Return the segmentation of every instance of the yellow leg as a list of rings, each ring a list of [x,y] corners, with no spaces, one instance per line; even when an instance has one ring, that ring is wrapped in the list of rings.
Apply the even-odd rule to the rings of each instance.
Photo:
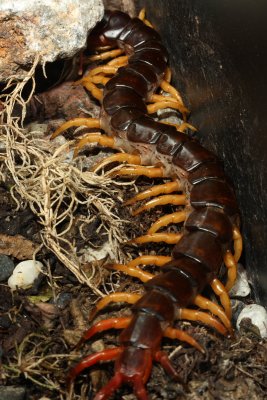
[[[142,296],[141,294],[133,293],[121,292],[117,292],[106,296],[96,303],[96,305],[90,314],[89,319],[90,320],[94,319],[95,315],[101,310],[113,302],[125,302],[129,304],[133,304],[137,302]]]
[[[139,279],[143,282],[146,282],[154,277],[154,275],[145,271],[142,270],[137,267],[129,267],[128,265],[118,264],[107,264],[104,266],[106,269],[119,271],[123,272],[128,275],[135,277]]]
[[[54,139],[64,131],[72,127],[77,127],[84,126],[90,128],[95,128],[100,129],[100,121],[99,119],[91,118],[75,118],[68,121],[63,124],[52,134],[51,139]]]
[[[135,166],[131,167],[125,167],[111,173],[112,176],[127,175],[135,175],[135,176],[139,175],[143,175],[152,178],[159,177],[163,177],[164,173],[163,168],[161,167],[154,167]]]
[[[185,309],[181,309],[180,312],[180,319],[183,319],[193,321],[198,321],[202,322],[207,325],[212,327],[217,330],[217,331],[223,335],[227,335],[227,329],[216,319],[207,313],[195,310]]]
[[[124,66],[128,64],[128,56],[123,56],[119,57],[110,61],[107,65],[109,66],[113,66],[120,67]]]
[[[152,187],[138,194],[132,198],[124,202],[124,205],[131,205],[139,201],[146,199],[150,197],[158,196],[160,194],[167,194],[172,193],[175,191],[181,190],[181,185],[179,182],[175,180],[175,181],[164,184],[152,186]]]
[[[143,21],[146,25],[152,28],[153,28],[153,26],[145,17],[145,9],[143,8],[139,13],[138,18]]]
[[[174,244],[178,243],[182,236],[181,232],[176,234],[174,233],[169,233],[163,232],[161,233],[157,233],[144,235],[128,241],[129,244],[141,244],[153,242],[157,243],[160,242],[164,242],[168,244]]]
[[[169,204],[176,205],[185,205],[186,203],[186,196],[184,195],[164,195],[155,198],[147,202],[142,206],[132,212],[132,215],[135,216],[139,214],[144,211],[148,210],[160,205],[165,205]]]
[[[167,67],[166,69],[164,78],[165,78],[164,80],[168,83],[170,83],[172,74],[170,67]]]
[[[86,80],[89,81],[90,81],[96,84],[102,84],[104,87],[111,78],[109,77],[105,77],[104,75],[100,74],[98,75],[97,75],[90,77],[91,78]],[[84,80],[81,80],[81,84],[83,81]]]
[[[118,67],[109,65],[102,65],[104,66],[99,66],[91,70],[86,77],[83,78],[83,80],[85,80],[90,77],[100,74],[105,73],[103,74],[112,75],[117,73]]]
[[[236,262],[238,262],[242,252],[243,244],[242,240],[242,236],[239,229],[236,227],[235,226],[233,230],[234,248],[234,258]]]
[[[176,124],[165,121],[161,121],[161,123],[168,125],[174,126],[178,132],[183,132],[187,129],[190,129],[194,131],[197,131],[197,129],[192,125],[186,122],[184,122],[180,124]]]
[[[174,98],[169,96],[165,96],[157,94],[152,94],[149,99],[148,102],[155,103],[163,101],[171,101],[175,103],[177,103],[177,99]]]
[[[164,227],[170,224],[177,224],[185,221],[187,217],[187,212],[185,211],[179,211],[171,214],[165,215],[157,220],[150,228],[147,233],[149,234],[153,234],[163,227]]]
[[[88,81],[84,81],[83,84],[83,85],[97,100],[101,102],[103,98],[103,91],[96,86],[93,82]]]
[[[171,339],[177,339],[181,341],[185,342],[194,347],[198,350],[203,353],[205,353],[205,352],[202,346],[191,336],[185,332],[181,330],[168,327],[164,332],[164,336],[167,337]]]
[[[161,89],[168,93],[174,98],[183,106],[184,106],[184,104],[181,96],[177,89],[172,86],[167,80],[163,80],[160,85]]]
[[[135,155],[124,153],[117,153],[119,154],[115,154],[106,158],[97,164],[93,167],[92,171],[95,172],[110,163],[115,162],[126,162],[130,164],[134,164],[139,165],[141,164],[141,159],[139,155]]]
[[[129,267],[136,267],[140,265],[151,265],[162,266],[172,260],[172,257],[167,256],[151,255],[144,255],[139,257],[138,257],[131,261],[126,265]]]
[[[186,120],[186,117],[189,112],[187,108],[181,105],[180,103],[166,100],[167,101],[161,101],[153,104],[149,104],[147,107],[148,114],[152,114],[156,112],[160,109],[172,108],[177,110],[181,112],[182,115],[184,120]]]
[[[224,256],[224,263],[228,271],[228,274],[226,286],[226,291],[227,289],[228,293],[233,286],[236,280],[237,276],[237,263],[234,257],[230,251],[226,251],[225,255]]]
[[[232,311],[231,306],[230,299],[226,289],[222,283],[216,278],[214,278],[210,285],[217,296],[219,296],[220,300],[221,303],[229,320],[231,320]]]
[[[114,148],[115,144],[115,141],[113,137],[110,137],[108,136],[95,133],[90,133],[78,141],[78,142],[75,147],[74,156],[75,157],[76,157],[81,148],[85,146],[86,144],[91,143],[97,143],[102,146],[107,147]]]
[[[123,54],[125,52],[121,49],[115,49],[113,50],[112,50],[88,57],[88,59],[90,62],[99,60],[103,61],[110,58],[114,58],[119,56]]]
[[[233,331],[232,329],[231,322],[221,307],[208,299],[200,295],[197,295],[194,301],[194,304],[203,309],[208,310],[213,314],[217,316],[228,330],[229,331],[231,335],[233,335]]]

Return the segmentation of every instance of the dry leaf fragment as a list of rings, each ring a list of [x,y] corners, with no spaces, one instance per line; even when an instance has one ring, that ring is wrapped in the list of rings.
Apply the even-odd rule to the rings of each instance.
[[[33,258],[33,255],[38,246],[36,244],[20,235],[10,236],[11,235],[0,234],[0,254],[3,254],[8,256],[12,256],[18,259],[18,260],[31,259]]]

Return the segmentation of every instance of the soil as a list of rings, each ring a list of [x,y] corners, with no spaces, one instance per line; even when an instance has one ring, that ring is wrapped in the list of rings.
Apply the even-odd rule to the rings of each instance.
[[[76,400],[93,399],[94,395],[113,374],[113,362],[96,366],[79,375],[71,392],[67,390],[66,373],[72,365],[90,352],[116,346],[118,342],[118,331],[109,331],[98,335],[93,341],[83,344],[79,350],[74,347],[83,333],[90,325],[88,318],[98,297],[88,286],[81,284],[49,248],[43,247],[36,258],[46,264],[46,273],[29,289],[12,292],[4,281],[0,286],[0,349],[1,361],[0,380],[2,387],[13,387],[22,393],[20,399],[33,400],[44,398],[54,400],[71,399]],[[175,326],[184,329],[196,339],[206,350],[204,355],[189,346],[167,339],[163,341],[162,348],[170,357],[176,370],[185,384],[174,382],[156,362],[146,387],[151,399],[177,399],[182,400],[209,399],[267,399],[267,350],[266,341],[260,338],[247,325],[231,339],[222,337],[214,331],[199,324],[180,321]],[[0,253],[9,255],[16,264],[22,259],[31,258],[33,249],[25,246],[25,240],[32,243],[35,249],[42,241],[41,233],[42,229],[38,217],[21,199],[23,207],[18,209],[10,190],[15,183],[8,173],[4,182],[0,183],[0,242],[7,247]],[[35,98],[28,106],[27,123],[44,124],[46,136],[65,119],[72,118],[77,104],[77,90],[73,91],[71,84],[62,82],[60,87],[36,94]],[[171,207],[162,207],[136,217],[131,216],[130,207],[125,207],[119,198],[114,198],[114,212],[127,222],[123,226],[122,236],[129,239],[142,235],[157,218],[166,213],[171,211]],[[112,290],[142,292],[144,288],[137,279],[105,270],[104,265],[110,260],[106,258],[92,263],[96,271],[93,280],[95,287],[105,293]],[[87,208],[81,205],[74,212],[73,226],[70,233],[78,253],[89,244],[99,250],[107,238],[107,233],[102,229],[95,235],[100,223],[96,217],[91,224],[86,225],[86,231],[82,232],[80,221],[87,216]],[[128,245],[124,243],[121,250],[129,260],[141,254],[153,254],[169,255],[173,246],[156,244],[137,247]],[[130,186],[122,186],[121,192],[124,200],[152,185],[160,183],[157,179],[140,178]],[[122,304],[110,306],[94,320],[98,321],[113,316],[130,315],[130,309]],[[85,90],[78,88],[79,100],[83,105],[80,109],[90,109],[91,114],[98,114],[98,105]],[[114,399],[135,400],[130,387],[124,386],[113,397]],[[38,96],[49,106],[36,112],[35,102]],[[86,149],[83,154],[89,157],[101,153],[101,148],[90,150]],[[88,260],[82,264],[85,271],[91,269],[92,264]],[[10,238],[16,243],[16,247],[10,247]],[[246,298],[244,302],[252,302],[253,298]]]

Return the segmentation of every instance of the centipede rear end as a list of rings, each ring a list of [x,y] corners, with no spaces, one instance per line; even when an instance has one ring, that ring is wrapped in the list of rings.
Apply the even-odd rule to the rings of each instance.
[[[163,178],[163,182],[127,200],[124,206],[133,206],[133,214],[137,215],[158,206],[168,204],[178,209],[161,217],[141,236],[133,239],[128,243],[140,246],[152,242],[161,242],[174,245],[170,256],[152,255],[142,255],[124,265],[112,263],[105,267],[136,277],[145,283],[145,295],[122,292],[110,294],[99,301],[90,316],[91,320],[106,306],[113,302],[124,302],[132,304],[132,316],[111,318],[98,322],[85,332],[78,345],[91,338],[97,333],[113,328],[122,330],[119,339],[119,346],[88,355],[69,371],[68,384],[72,383],[80,372],[100,362],[115,361],[115,373],[107,384],[96,393],[94,400],[109,399],[123,384],[130,385],[138,400],[145,400],[149,398],[146,386],[150,376],[153,362],[159,362],[167,372],[185,388],[186,384],[173,366],[167,354],[161,350],[163,337],[181,340],[205,354],[204,347],[187,332],[174,326],[176,320],[198,321],[205,324],[222,336],[233,336],[231,321],[231,307],[228,293],[235,281],[237,264],[242,251],[239,209],[234,191],[225,173],[221,160],[213,153],[205,148],[188,133],[193,128],[188,119],[189,113],[179,93],[171,84],[171,74],[168,64],[168,53],[158,33],[147,19],[143,10],[137,18],[131,18],[124,12],[107,10],[103,20],[93,31],[89,39],[91,50],[97,53],[90,60],[100,60],[100,64],[91,70],[80,81],[102,105],[99,119],[71,120],[62,126],[53,134],[52,139],[69,127],[83,125],[102,130],[103,134],[89,133],[76,144],[76,154],[88,143],[95,143],[116,149],[120,152],[107,158],[93,168],[96,173],[110,163],[129,163],[116,170],[116,176],[146,176],[150,178]],[[173,125],[157,119],[155,115],[157,110],[167,108],[176,110],[182,122]],[[209,286],[219,299],[220,305],[203,296],[202,291]],[[139,266],[154,265],[161,269],[155,276]],[[226,273],[226,280],[223,284],[219,279],[219,272],[223,267]],[[179,226],[180,230],[172,233],[167,228],[172,224]]]

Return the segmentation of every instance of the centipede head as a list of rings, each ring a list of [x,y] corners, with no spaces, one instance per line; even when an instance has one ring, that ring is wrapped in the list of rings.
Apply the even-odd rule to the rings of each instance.
[[[114,42],[121,32],[125,27],[125,26],[130,20],[129,16],[119,11],[115,11],[105,10],[103,18],[96,26],[91,32],[89,38],[88,43],[88,47],[91,51],[101,47],[106,46],[114,46]]]

